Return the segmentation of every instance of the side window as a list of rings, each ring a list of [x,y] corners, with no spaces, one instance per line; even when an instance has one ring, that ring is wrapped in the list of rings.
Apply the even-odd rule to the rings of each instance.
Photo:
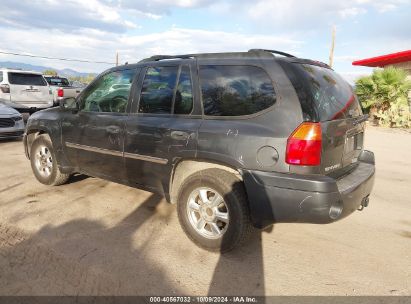
[[[216,116],[234,116],[249,115],[263,110],[273,105],[276,101],[276,95],[270,78],[264,70],[258,67],[252,66],[226,66],[209,65],[200,67],[200,77],[204,111],[205,115]]]
[[[147,69],[142,88],[138,113],[159,113],[166,114],[171,113],[174,91],[176,85],[178,66],[164,66],[160,67],[150,67]]]
[[[192,110],[193,106],[193,101],[192,86],[190,70],[189,66],[183,65],[181,68],[181,70],[175,98],[174,111],[175,114],[190,114]]]
[[[90,87],[86,89],[88,90],[83,94],[82,110],[94,112],[102,112],[125,113],[132,83],[136,70],[134,69],[130,69],[128,70],[124,70],[114,71],[104,75],[100,78]]]

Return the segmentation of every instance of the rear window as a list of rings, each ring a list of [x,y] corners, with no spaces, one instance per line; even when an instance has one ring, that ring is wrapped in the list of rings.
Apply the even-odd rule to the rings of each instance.
[[[35,74],[21,73],[9,72],[8,74],[9,82],[10,84],[21,85],[42,86],[47,86],[47,82],[45,80],[42,75]]]
[[[254,114],[270,107],[276,102],[276,96],[271,79],[263,69],[253,66],[232,66],[206,65],[200,67],[200,77],[204,111],[205,115],[214,116],[240,116]]]
[[[285,70],[296,90],[300,101],[304,116],[304,120],[309,121],[326,121],[362,116],[362,111],[357,98],[351,86],[340,76],[331,69],[313,65],[305,64],[286,64]],[[285,64],[283,61],[283,68]]]
[[[50,84],[49,85],[55,86],[59,86],[63,87],[68,86],[70,85],[68,80],[65,78],[59,78],[45,77],[46,81]]]

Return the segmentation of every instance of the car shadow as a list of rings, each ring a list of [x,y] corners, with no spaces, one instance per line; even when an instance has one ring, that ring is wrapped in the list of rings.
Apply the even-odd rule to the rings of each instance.
[[[241,246],[237,247],[231,252],[221,253],[213,274],[208,293],[211,296],[265,296],[264,267],[263,260],[262,233],[272,233],[274,225],[264,230],[252,228],[249,237]],[[243,187],[242,183],[239,185],[232,185],[232,189],[239,186]],[[223,243],[228,240],[223,237]]]
[[[0,295],[177,295],[190,294],[187,283],[165,273],[164,266],[157,261],[167,259],[167,243],[164,243],[164,256],[152,256],[147,240],[158,238],[162,229],[166,229],[174,207],[166,204],[162,196],[151,194],[148,198],[114,226],[108,227],[102,221],[85,218],[78,218],[57,226],[46,225],[33,235],[28,236],[23,232],[0,223]],[[264,296],[265,292],[262,238],[262,231],[254,230],[246,243],[231,252],[220,254],[212,276],[208,290],[208,295],[223,295]],[[147,233],[142,240],[135,238],[135,234],[143,225],[147,225]],[[186,266],[196,272],[196,266],[187,261]],[[190,243],[193,248],[182,248],[182,254],[187,250],[199,250]],[[195,255],[205,256],[214,254],[201,251]],[[199,288],[193,286],[192,293]],[[209,277],[204,277],[205,282],[208,282]]]
[[[164,198],[154,194],[149,197],[132,212],[113,227],[108,228],[99,221],[86,219],[76,219],[58,226],[45,226],[36,233],[28,237],[21,231],[0,224],[0,295],[138,295],[181,294],[176,286],[166,278],[163,271],[144,251],[144,246],[137,249],[132,240],[133,234],[156,213],[156,207]]]
[[[16,137],[6,138],[8,137],[2,138],[0,136],[0,143],[7,143],[18,142],[22,141],[23,137]]]
[[[66,183],[66,184],[70,184],[79,182],[89,178],[89,176],[83,174],[79,174],[77,173],[72,175],[71,175],[69,179]]]

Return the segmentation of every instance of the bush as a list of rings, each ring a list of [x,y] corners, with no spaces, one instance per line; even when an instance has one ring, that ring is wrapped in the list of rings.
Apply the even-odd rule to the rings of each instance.
[[[380,125],[388,127],[392,127],[411,128],[411,113],[408,106],[401,105],[397,104],[392,104],[389,109],[385,110],[379,110],[375,115],[379,120]]]
[[[372,117],[377,118],[379,124],[392,127],[409,127],[410,113],[408,101],[408,92],[411,88],[411,81],[407,80],[407,73],[403,70],[392,67],[375,70],[372,75],[360,78],[356,82],[356,93],[365,112],[369,112]]]

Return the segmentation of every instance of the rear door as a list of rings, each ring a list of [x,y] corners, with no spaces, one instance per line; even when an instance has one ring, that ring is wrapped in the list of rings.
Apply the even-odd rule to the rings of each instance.
[[[321,122],[322,132],[322,153],[320,173],[330,174],[338,176],[344,173],[357,163],[359,155],[363,148],[365,122],[366,118],[363,114],[357,98],[352,88],[344,79],[331,69],[315,65],[294,63],[288,73],[295,87],[300,100],[304,116],[304,120]]]
[[[197,131],[201,123],[201,110],[195,100],[198,100],[197,81],[193,76],[196,69],[194,60],[184,60],[184,63],[176,62],[168,62],[146,67],[143,71],[134,100],[133,110],[127,121],[124,152],[127,176],[129,181],[147,188],[167,193],[170,175],[175,162],[182,158],[195,158],[197,146]]]
[[[10,90],[11,100],[16,103],[27,104],[35,104],[48,103],[51,99],[51,97],[47,83],[43,76],[39,74],[35,74],[19,72],[8,72],[8,79],[10,86]]]

